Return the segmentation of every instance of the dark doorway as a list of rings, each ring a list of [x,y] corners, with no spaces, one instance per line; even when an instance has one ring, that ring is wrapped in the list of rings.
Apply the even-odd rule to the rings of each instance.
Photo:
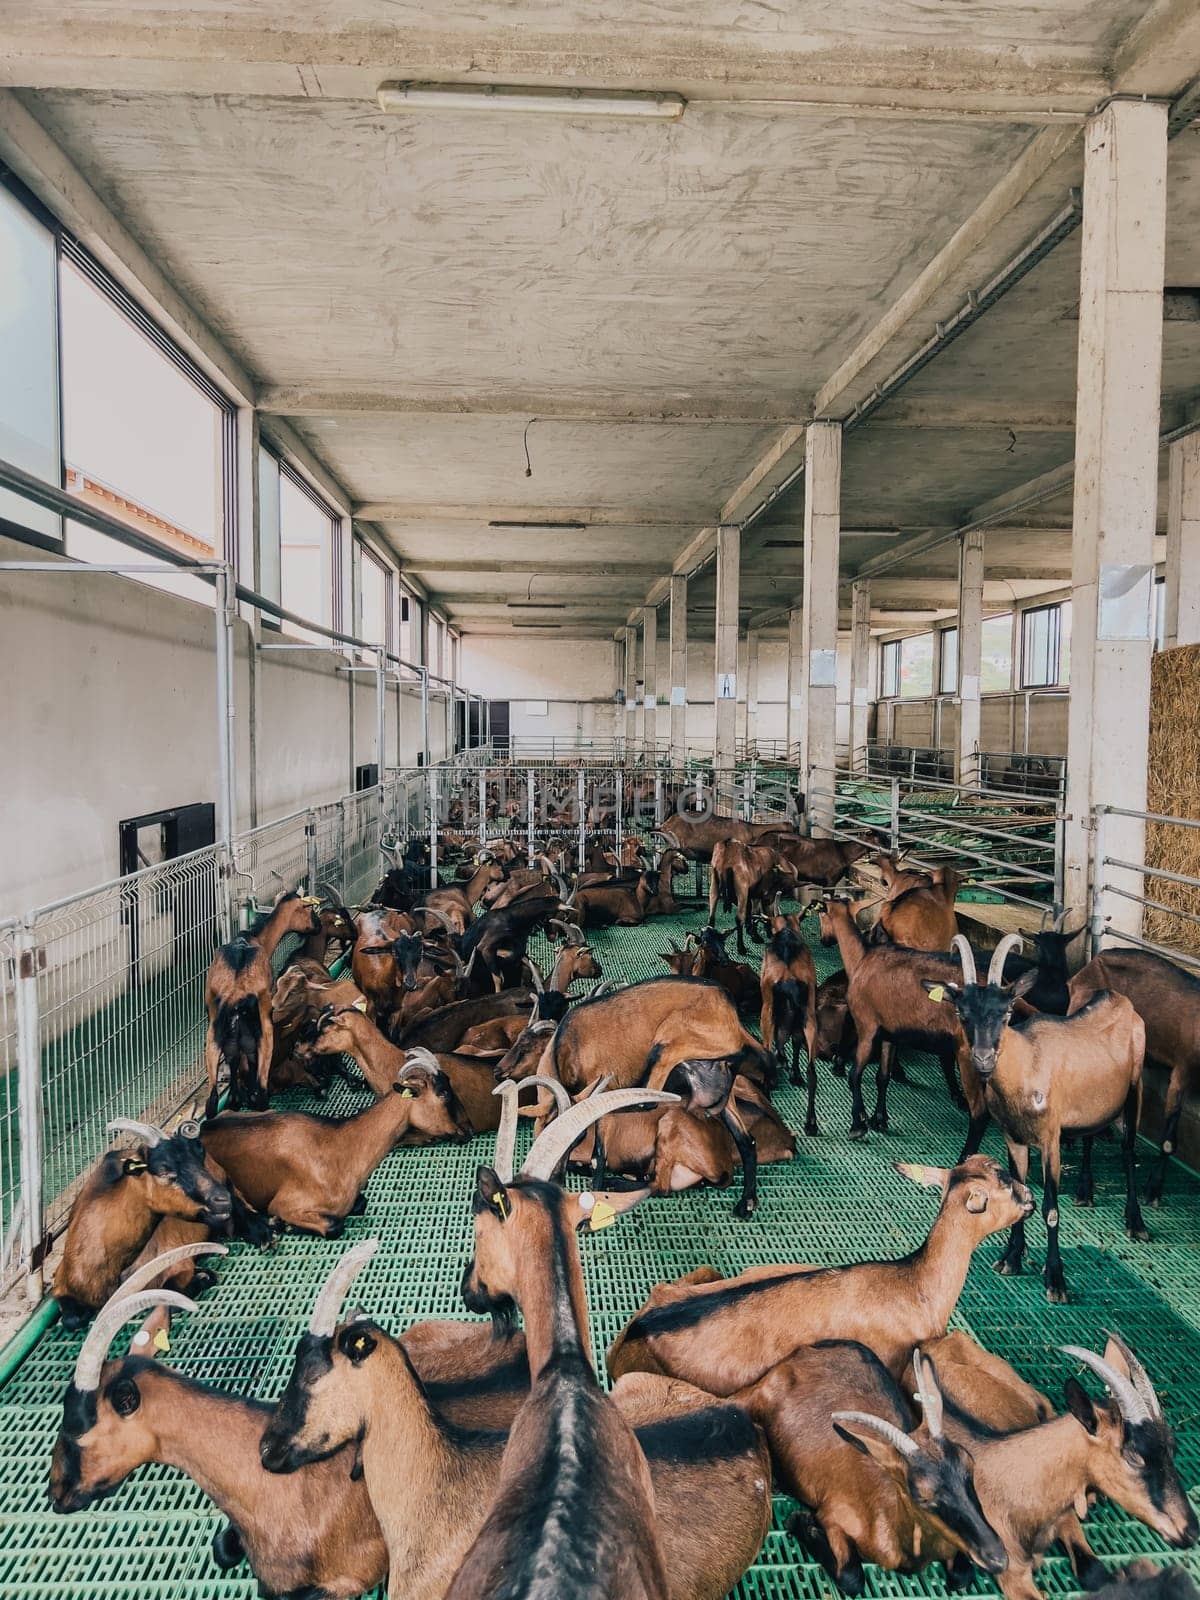
[[[507,753],[510,746],[509,702],[490,701],[490,723],[491,737],[495,750],[499,753]]]
[[[127,931],[131,982],[145,979],[140,959],[144,942],[160,966],[174,956],[178,961],[192,951],[209,950],[216,942],[216,909],[212,871],[181,868],[178,876],[163,874],[144,882],[135,878],[121,888],[121,919]],[[196,803],[123,820],[119,824],[120,873],[122,877],[183,857],[215,843],[215,809],[213,803]]]

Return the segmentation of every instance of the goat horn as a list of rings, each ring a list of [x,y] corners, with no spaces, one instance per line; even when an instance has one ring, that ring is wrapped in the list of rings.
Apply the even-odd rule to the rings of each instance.
[[[431,916],[441,923],[444,928],[453,935],[456,931],[454,925],[446,915],[436,908],[427,906],[417,908],[424,916]]]
[[[1153,1413],[1130,1379],[1120,1373],[1100,1356],[1085,1348],[1073,1345],[1059,1346],[1062,1353],[1089,1367],[1106,1385],[1115,1399],[1126,1421],[1132,1425],[1150,1419]]]
[[[163,1253],[132,1271],[120,1284],[111,1299],[115,1300],[119,1295],[130,1295],[141,1291],[152,1285],[155,1279],[177,1263],[188,1258],[213,1255],[224,1255],[228,1253],[228,1246],[204,1240],[175,1247]]]
[[[1133,1351],[1119,1334],[1109,1331],[1108,1336],[1121,1352],[1130,1370],[1130,1377],[1135,1390],[1154,1416],[1162,1417],[1161,1404],[1147,1371]]]
[[[402,1069],[402,1073],[413,1069],[428,1073],[436,1074],[441,1070],[435,1055],[425,1047],[408,1047]]]
[[[839,1411],[832,1413],[831,1420],[836,1423],[852,1423],[875,1432],[894,1447],[906,1459],[911,1459],[919,1453],[919,1448],[915,1441],[898,1427],[882,1418],[868,1413],[853,1411]]]
[[[493,1168],[505,1184],[513,1181],[519,1092],[526,1087],[532,1085],[548,1089],[554,1096],[560,1113],[569,1109],[572,1103],[568,1091],[560,1081],[547,1075],[534,1074],[519,1080],[504,1080],[491,1091],[502,1098],[501,1122],[497,1132]]]
[[[377,1238],[362,1241],[345,1252],[339,1259],[323,1283],[312,1309],[308,1326],[309,1333],[324,1338],[331,1337],[337,1325],[343,1303],[355,1278],[377,1252],[381,1241]]]
[[[107,1130],[110,1135],[120,1132],[128,1132],[143,1140],[150,1146],[156,1145],[166,1137],[163,1130],[147,1123],[118,1117],[107,1124]]]
[[[913,1368],[916,1381],[916,1397],[921,1405],[924,1418],[931,1437],[941,1437],[943,1433],[943,1398],[938,1386],[932,1361],[918,1348],[913,1354]]]
[[[103,1366],[113,1339],[124,1325],[140,1316],[151,1307],[163,1305],[186,1311],[197,1309],[194,1301],[174,1291],[155,1289],[130,1294],[118,1290],[99,1311],[78,1354],[73,1379],[74,1387],[82,1393],[98,1390]]]
[[[534,988],[539,995],[545,991],[545,984],[536,962],[526,955],[525,961],[529,969]]]
[[[956,933],[952,941],[952,947],[958,954],[962,968],[965,983],[969,986],[977,986],[978,980],[974,954],[965,936]]]
[[[1002,983],[1005,963],[1010,952],[1022,943],[1020,934],[1011,933],[1004,936],[994,949],[990,962],[987,979],[989,985],[998,985]]]
[[[634,1087],[619,1089],[592,1096],[585,1102],[574,1104],[539,1135],[522,1165],[521,1176],[550,1181],[561,1162],[566,1158],[590,1125],[609,1113],[635,1108],[648,1109],[656,1105],[679,1104],[681,1097],[676,1094]]]

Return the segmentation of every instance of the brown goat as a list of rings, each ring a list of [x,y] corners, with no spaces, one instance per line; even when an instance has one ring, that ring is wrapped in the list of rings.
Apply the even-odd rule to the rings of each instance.
[[[1197,1519],[1174,1463],[1174,1438],[1145,1369],[1123,1341],[1111,1334],[1102,1357],[1079,1346],[1063,1346],[1064,1353],[1092,1369],[1108,1387],[1112,1400],[1095,1403],[1074,1377],[1064,1387],[1069,1414],[999,1432],[988,1417],[971,1414],[972,1389],[947,1410],[946,1429],[975,1459],[975,1482],[981,1504],[1005,1546],[1009,1565],[998,1581],[1006,1600],[1041,1600],[1033,1571],[1050,1542],[1072,1528],[1071,1515],[1085,1508],[1088,1492],[1099,1491],[1160,1534],[1174,1548],[1187,1548],[1197,1543]],[[1079,1576],[1094,1587],[1108,1577],[1080,1533],[1068,1550]]]
[[[1064,1132],[1083,1134],[1083,1165],[1077,1199],[1092,1204],[1091,1146],[1094,1134],[1122,1116],[1126,1190],[1125,1226],[1132,1239],[1148,1240],[1136,1192],[1135,1144],[1141,1107],[1146,1028],[1128,999],[1105,990],[1089,994],[1074,978],[1069,986],[1072,1010],[1066,1018],[1038,1015],[1012,1023],[1013,1005],[1036,980],[1036,971],[1023,973],[1010,987],[1002,984],[1005,956],[1021,939],[1007,934],[994,951],[986,982],[979,985],[971,946],[959,935],[955,945],[962,962],[963,984],[925,980],[928,992],[958,1016],[970,1053],[962,1072],[971,1118],[965,1152],[977,1150],[990,1117],[994,1117],[1004,1135],[1014,1176],[1025,1179],[1031,1145],[1041,1152],[1047,1244],[1044,1278],[1049,1300],[1064,1303],[1067,1297],[1058,1242],[1061,1137]],[[1009,1246],[996,1267],[1005,1276],[1021,1273],[1026,1235],[1022,1221],[1014,1227]]]
[[[915,1352],[923,1411],[915,1430],[908,1404],[895,1379],[862,1343],[826,1340],[796,1352],[735,1397],[767,1433],[778,1487],[811,1509],[793,1514],[787,1526],[815,1555],[836,1586],[851,1596],[863,1593],[863,1561],[910,1573],[938,1560],[960,1580],[969,1577],[972,1563],[995,1575],[1008,1564],[1005,1548],[986,1517],[974,1487],[971,1454],[947,1437],[943,1427],[941,1395],[933,1365]]]
[[[514,988],[458,1001],[418,1020],[403,1030],[396,1042],[410,1048],[419,1046],[438,1052],[455,1050],[469,1029],[498,1017],[523,1016],[527,1021],[534,1003],[534,994],[527,988]]]
[[[294,1111],[253,1114],[225,1113],[203,1124],[200,1139],[253,1207],[295,1230],[335,1238],[342,1234],[346,1217],[365,1210],[364,1186],[379,1163],[398,1144],[449,1138],[465,1141],[471,1136],[470,1126],[445,1077],[411,1065],[395,1080],[394,1091],[366,1110],[339,1122]]]
[[[677,810],[654,832],[669,846],[679,850],[692,860],[710,861],[715,848],[721,841],[733,839],[748,844],[755,844],[761,839],[781,840],[787,837],[800,838],[796,831],[778,823],[748,823],[732,817],[715,814],[703,814]]]
[[[877,1104],[869,1126],[888,1132],[887,1091],[896,1046],[909,1043],[937,1055],[953,1102],[967,1104],[955,1078],[955,1063],[961,1072],[970,1072],[965,1035],[953,1010],[932,1001],[924,983],[951,982],[960,970],[955,956],[909,950],[891,945],[868,946],[857,928],[847,901],[833,898],[824,903],[819,917],[822,944],[837,943],[848,981],[847,1005],[855,1033],[855,1053],[850,1075],[852,1099],[851,1138],[865,1138],[868,1126],[860,1081],[867,1064],[878,1049]]]
[[[736,839],[719,841],[713,850],[711,861],[708,926],[715,927],[717,907],[722,902],[725,910],[735,909],[738,952],[746,955],[745,935],[755,911],[764,911],[777,891],[796,887],[796,871],[771,844],[750,845]]]
[[[322,931],[316,909],[320,901],[292,892],[281,894],[270,912],[261,914],[245,932],[217,950],[206,975],[204,997],[208,1020],[205,1044],[205,1061],[208,1084],[207,1116],[215,1113],[219,1098],[219,1073],[222,1060],[228,1066],[230,1104],[238,1107],[244,1099],[260,1109],[268,1103],[268,1079],[273,1053],[273,1025],[271,1017],[272,973],[271,958],[280,941],[290,932],[306,936]]]
[[[122,1120],[109,1123],[109,1131],[131,1131],[138,1142],[131,1148],[110,1149],[91,1172],[72,1203],[62,1255],[55,1274],[52,1292],[67,1330],[79,1329],[114,1294],[125,1271],[137,1260],[162,1217],[176,1218],[229,1234],[234,1220],[234,1202],[228,1186],[209,1171],[201,1144],[179,1132],[170,1136],[149,1125]]]
[[[1158,1165],[1147,1183],[1146,1198],[1154,1206],[1161,1202],[1168,1161],[1175,1152],[1181,1114],[1188,1087],[1200,1082],[1200,979],[1171,962],[1147,952],[1131,949],[1103,950],[1076,975],[1072,985],[1082,991],[1104,989],[1127,997],[1145,1026],[1147,1060],[1169,1071]]]
[[[890,894],[881,907],[877,925],[894,945],[922,951],[948,951],[958,930],[955,903],[960,880],[958,875],[952,868],[938,867],[933,874],[932,882]]]
[[[803,938],[799,916],[782,914],[777,907],[769,926],[770,936],[764,954],[760,975],[761,995],[760,1033],[765,1048],[775,1053],[782,1069],[787,1049],[791,1045],[791,1082],[799,1084],[799,1051],[802,1038],[807,1052],[807,1101],[805,1131],[810,1137],[821,1133],[816,1115],[817,1005],[816,970],[812,954]]]
[[[503,883],[505,876],[504,868],[491,858],[482,854],[471,877],[463,883],[434,889],[425,895],[421,904],[422,908],[435,911],[448,920],[457,935],[464,933],[474,914],[474,908],[488,885]]]
[[[800,883],[832,888],[844,878],[852,865],[870,853],[870,846],[856,841],[842,841],[781,836],[777,839],[767,840],[792,867]]]
[[[628,1323],[608,1353],[608,1369],[613,1378],[632,1370],[660,1371],[696,1384],[713,1394],[726,1395],[757,1381],[769,1368],[801,1347],[834,1334],[866,1345],[898,1377],[914,1347],[943,1334],[960,1295],[975,1247],[985,1238],[1013,1225],[1033,1210],[1032,1195],[989,1158],[976,1155],[953,1169],[901,1166],[896,1169],[916,1182],[942,1189],[942,1202],[926,1242],[912,1255],[893,1262],[867,1262],[829,1269],[794,1265],[754,1269],[730,1280],[699,1280],[661,1287]]]

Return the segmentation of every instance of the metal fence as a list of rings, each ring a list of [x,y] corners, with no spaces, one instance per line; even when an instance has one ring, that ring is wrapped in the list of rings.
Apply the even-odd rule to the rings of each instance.
[[[1093,808],[1089,919],[1089,944],[1093,956],[1109,940],[1143,949],[1194,969],[1200,969],[1200,877],[1162,866],[1166,858],[1178,865],[1200,859],[1200,820],[1102,805]],[[1139,860],[1113,851],[1109,818],[1128,819],[1142,826],[1144,841]]]
[[[1055,917],[1063,910],[1064,814],[1056,801],[908,776],[868,777],[844,767],[837,769],[833,790],[810,790],[809,803],[815,813],[823,808],[835,837],[860,840],[901,853],[922,866],[952,866],[973,890]]]

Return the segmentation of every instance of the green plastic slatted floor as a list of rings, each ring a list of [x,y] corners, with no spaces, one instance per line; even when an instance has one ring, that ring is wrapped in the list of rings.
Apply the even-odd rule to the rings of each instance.
[[[774,1261],[834,1262],[902,1254],[922,1239],[935,1212],[934,1198],[893,1173],[897,1158],[948,1164],[961,1146],[963,1118],[949,1106],[937,1067],[918,1060],[912,1087],[892,1089],[893,1134],[850,1143],[846,1084],[822,1069],[819,1108],[824,1137],[800,1141],[795,1161],[762,1170],[760,1210],[749,1223],[731,1217],[731,1193],[708,1191],[651,1202],[583,1245],[596,1360],[655,1282],[708,1262],[727,1272]],[[1105,1327],[1121,1330],[1146,1363],[1178,1428],[1180,1469],[1196,1500],[1200,1478],[1200,1182],[1176,1165],[1171,1171],[1166,1207],[1149,1214],[1153,1243],[1133,1245],[1122,1232],[1118,1146],[1101,1143],[1097,1150],[1097,1205],[1093,1212],[1064,1203],[1064,1258],[1074,1301],[1064,1308],[1047,1305],[1038,1272],[1044,1235],[1039,1222],[1030,1225],[1032,1271],[1020,1279],[1000,1279],[990,1270],[1000,1244],[989,1240],[977,1254],[956,1319],[1040,1387],[1058,1396],[1070,1368],[1055,1346],[1070,1341],[1101,1347]],[[0,1596],[5,1600],[135,1600],[251,1600],[257,1587],[245,1567],[220,1578],[208,1550],[219,1517],[191,1481],[166,1468],[142,1468],[105,1504],[64,1519],[48,1512],[44,1486],[63,1393],[80,1340],[55,1325],[0,1394]],[[360,1303],[397,1330],[422,1317],[462,1317],[457,1285],[470,1238],[469,1199],[475,1165],[491,1156],[491,1138],[463,1147],[395,1152],[371,1180],[367,1216],[349,1221],[346,1241],[378,1234],[384,1246],[355,1289]],[[271,1255],[236,1246],[197,1314],[177,1321],[170,1360],[194,1377],[263,1398],[278,1393],[318,1284],[345,1245],[287,1237]],[[834,1592],[824,1575],[782,1529],[789,1504],[779,1499],[772,1534],[736,1592],[744,1600],[811,1600]],[[636,979],[666,971],[656,953],[701,919],[697,911],[641,929],[609,930],[593,936],[607,978]],[[1142,1554],[1167,1560],[1168,1552],[1151,1533],[1107,1506],[1089,1518],[1089,1533],[1102,1559],[1116,1566]],[[869,1592],[876,1596],[944,1595],[939,1567],[913,1579],[869,1569]],[[1051,1558],[1042,1569],[1043,1588],[1056,1596],[1075,1592],[1066,1559]],[[777,1099],[792,1126],[802,1124],[802,1096],[790,1087]],[[342,1086],[338,1109],[362,1105],[363,1096]],[[837,965],[828,952],[817,951],[821,976]],[[1200,1577],[1200,1555],[1183,1558]],[[977,1593],[994,1592],[978,1577]],[[1069,1155],[1066,1194],[1074,1178]]]

